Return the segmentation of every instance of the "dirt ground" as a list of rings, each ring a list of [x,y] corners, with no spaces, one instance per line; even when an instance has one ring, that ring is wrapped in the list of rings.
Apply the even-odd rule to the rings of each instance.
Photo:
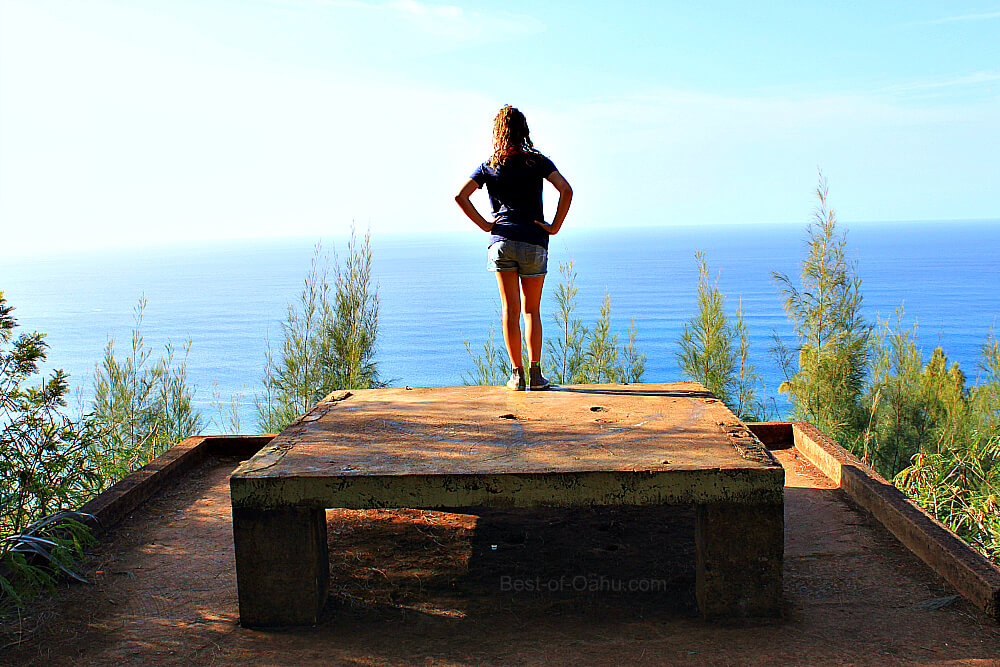
[[[786,506],[785,616],[777,619],[707,623],[698,618],[694,600],[694,542],[692,507],[640,507],[432,512],[413,510],[328,511],[332,593],[318,627],[259,631],[239,627],[227,478],[240,461],[214,458],[142,508],[95,546],[85,566],[93,585],[68,585],[2,627],[0,663],[15,665],[247,664],[278,665],[527,665],[688,664],[692,665],[847,664],[1000,665],[1000,626],[961,599],[941,609],[926,609],[927,601],[953,595],[953,590],[862,512],[852,509],[827,479],[789,450],[775,452],[787,470]]]

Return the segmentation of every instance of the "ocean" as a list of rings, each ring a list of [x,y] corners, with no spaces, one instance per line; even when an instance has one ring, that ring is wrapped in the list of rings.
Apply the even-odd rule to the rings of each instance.
[[[110,339],[121,354],[129,348],[135,306],[145,298],[142,332],[156,359],[168,340],[179,349],[190,340],[189,381],[197,387],[196,404],[210,424],[206,432],[220,431],[217,403],[239,402],[243,432],[257,430],[253,396],[259,392],[267,342],[278,348],[288,305],[296,303],[318,239],[272,239],[219,242],[2,259],[0,285],[23,329],[45,332],[50,346],[46,367],[67,370],[79,401],[85,406],[93,393],[94,372]],[[731,315],[741,301],[750,333],[752,359],[763,379],[769,407],[781,418],[789,404],[776,390],[783,377],[770,352],[773,332],[794,347],[792,330],[773,271],[789,274],[796,282],[805,253],[806,225],[777,224],[580,230],[567,226],[550,244],[550,268],[542,309],[549,332],[559,263],[573,261],[578,275],[578,315],[589,325],[595,321],[605,292],[612,298],[612,327],[621,332],[634,321],[640,350],[648,356],[644,381],[665,382],[685,380],[677,364],[678,339],[684,323],[696,313],[697,265],[694,252],[704,251]],[[939,221],[933,222],[840,224],[847,234],[847,254],[861,276],[866,318],[892,318],[903,304],[907,323],[918,322],[918,344],[928,355],[939,344],[974,383],[979,377],[980,348],[995,325],[1000,306],[1000,221]],[[494,278],[485,268],[487,237],[470,228],[466,234],[372,235],[374,273],[381,304],[378,360],[381,373],[394,386],[444,386],[460,384],[472,365],[464,343],[480,348],[499,309]],[[346,252],[344,239],[326,239],[324,250]]]

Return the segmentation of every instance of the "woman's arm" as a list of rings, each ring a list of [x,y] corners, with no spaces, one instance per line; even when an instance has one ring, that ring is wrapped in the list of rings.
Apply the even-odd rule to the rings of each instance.
[[[556,188],[559,193],[559,198],[555,215],[551,224],[547,224],[542,221],[535,221],[541,226],[551,235],[555,235],[559,231],[568,212],[572,200],[573,192],[572,188],[563,176],[557,171],[553,171],[546,179]]]
[[[463,186],[460,191],[455,197],[455,201],[466,215],[471,220],[481,229],[486,232],[490,232],[492,228],[493,223],[482,216],[475,207],[470,198],[471,194],[477,190],[480,186],[475,180],[470,178]]]

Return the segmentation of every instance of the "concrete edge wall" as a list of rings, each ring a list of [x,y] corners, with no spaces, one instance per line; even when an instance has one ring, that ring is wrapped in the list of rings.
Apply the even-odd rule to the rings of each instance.
[[[155,459],[122,479],[78,509],[94,516],[93,527],[96,535],[112,527],[169,483],[198,465],[210,455],[219,456],[239,456],[248,458],[273,439],[274,435],[214,435],[191,437],[184,439]]]
[[[955,587],[957,591],[994,619],[1000,620],[1000,570],[981,554],[972,548],[956,534],[935,519],[901,491],[809,422],[789,422],[794,447],[808,460],[834,482],[854,502],[867,510],[906,547]]]

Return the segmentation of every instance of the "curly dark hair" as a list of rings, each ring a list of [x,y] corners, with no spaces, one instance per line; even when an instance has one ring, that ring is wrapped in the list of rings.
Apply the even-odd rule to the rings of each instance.
[[[520,153],[537,153],[529,136],[529,129],[524,115],[516,108],[506,104],[499,112],[494,121],[494,150],[490,162],[490,166],[495,169],[503,164],[510,155]]]

